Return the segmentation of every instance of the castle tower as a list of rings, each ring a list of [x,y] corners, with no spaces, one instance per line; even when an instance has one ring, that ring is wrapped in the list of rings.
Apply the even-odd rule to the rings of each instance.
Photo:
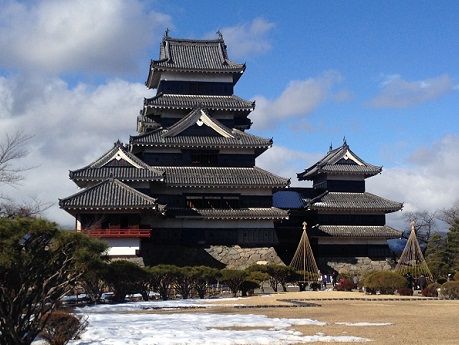
[[[145,100],[137,122],[137,135],[131,136],[128,146],[118,143],[99,159],[84,168],[70,172],[70,178],[85,190],[60,201],[60,206],[77,218],[77,229],[108,240],[112,256],[141,255],[146,264],[168,263],[182,265],[201,264],[234,267],[245,267],[258,261],[281,262],[273,248],[278,242],[273,221],[288,218],[287,212],[272,206],[272,192],[288,185],[289,181],[255,166],[255,158],[272,146],[272,140],[258,137],[245,132],[252,123],[247,117],[256,105],[233,94],[234,88],[245,69],[245,65],[230,62],[223,37],[213,40],[173,39],[166,34],[161,42],[159,59],[151,61],[146,87],[158,90],[156,96]],[[102,204],[111,206],[103,209]]]

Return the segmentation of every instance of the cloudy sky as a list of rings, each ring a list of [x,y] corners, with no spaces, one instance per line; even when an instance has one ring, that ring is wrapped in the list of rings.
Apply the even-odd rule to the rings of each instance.
[[[0,0],[0,139],[20,129],[33,136],[28,147],[29,154],[21,164],[31,167],[21,185],[13,187],[1,186],[2,192],[19,199],[37,198],[54,204],[46,215],[64,225],[72,225],[72,219],[57,207],[57,200],[76,192],[77,188],[68,178],[68,170],[80,168],[104,152],[118,139],[126,142],[131,134],[135,134],[136,118],[144,97],[151,97],[155,92],[144,87],[150,58],[157,58],[159,43],[166,27],[172,37],[193,38],[215,37],[217,29],[223,33],[232,61],[247,63],[247,70],[237,85],[235,93],[244,98],[256,101],[257,106],[251,118],[254,123],[251,133],[274,138],[274,146],[259,158],[257,164],[283,176],[293,178],[294,184],[308,186],[295,181],[294,176],[326,153],[330,145],[339,146],[344,136],[353,150],[367,161],[384,167],[383,173],[367,181],[368,191],[405,203],[404,211],[446,209],[459,199],[459,77],[458,2],[385,1],[379,3],[363,1],[299,1],[295,2],[241,1],[102,1],[20,1]],[[397,224],[401,213],[389,217],[389,223]]]

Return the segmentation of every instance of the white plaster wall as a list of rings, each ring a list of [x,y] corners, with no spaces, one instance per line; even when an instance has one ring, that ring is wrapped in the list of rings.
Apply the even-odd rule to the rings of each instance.
[[[136,250],[138,250],[140,245],[140,239],[136,238],[108,238],[103,240],[109,244],[108,256],[136,256]]]

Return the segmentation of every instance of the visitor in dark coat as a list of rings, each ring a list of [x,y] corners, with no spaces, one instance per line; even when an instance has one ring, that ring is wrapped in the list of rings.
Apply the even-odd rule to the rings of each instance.
[[[422,274],[418,279],[418,285],[421,291],[427,287],[427,281],[426,277]]]
[[[408,272],[405,277],[407,281],[407,286],[409,289],[413,289],[413,284],[414,280],[413,277],[410,272]]]

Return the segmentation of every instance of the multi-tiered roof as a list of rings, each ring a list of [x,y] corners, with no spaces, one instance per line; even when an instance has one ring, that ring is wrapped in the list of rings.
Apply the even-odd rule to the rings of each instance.
[[[252,122],[247,117],[254,108],[256,104],[234,95],[234,87],[245,70],[245,65],[232,62],[228,57],[226,46],[221,35],[216,40],[192,40],[171,38],[166,34],[161,42],[159,59],[151,61],[146,87],[158,89],[156,96],[144,100],[143,107],[137,119],[137,135],[131,136],[128,146],[118,142],[98,159],[81,169],[70,171],[70,177],[78,186],[86,189],[60,201],[60,206],[77,217],[85,228],[85,219],[94,219],[85,214],[99,212],[104,220],[96,224],[115,222],[117,210],[129,214],[129,221],[135,220],[139,223],[128,226],[153,228],[153,240],[155,233],[175,231],[179,220],[184,222],[180,226],[188,229],[188,240],[195,227],[198,233],[217,225],[216,234],[220,228],[248,232],[273,230],[273,220],[287,218],[287,212],[272,206],[272,191],[287,186],[290,181],[255,166],[255,158],[272,146],[274,141],[246,133]],[[271,245],[276,242],[274,234],[270,239],[266,244]]]
[[[318,195],[307,200],[305,206],[309,210],[317,213],[320,220],[322,214],[334,214],[339,215],[348,214],[355,218],[365,216],[373,222],[378,223],[375,219],[369,218],[375,216],[398,211],[403,207],[402,203],[389,200],[365,191],[365,179],[380,173],[383,168],[366,162],[351,150],[345,139],[343,145],[335,149],[331,149],[321,160],[297,175],[299,180],[311,180]],[[332,224],[318,224],[313,227],[312,233],[321,236],[344,237],[389,238],[398,237],[401,233],[381,222],[377,224],[352,224],[341,224],[337,221]],[[329,215],[326,221],[330,222]]]

